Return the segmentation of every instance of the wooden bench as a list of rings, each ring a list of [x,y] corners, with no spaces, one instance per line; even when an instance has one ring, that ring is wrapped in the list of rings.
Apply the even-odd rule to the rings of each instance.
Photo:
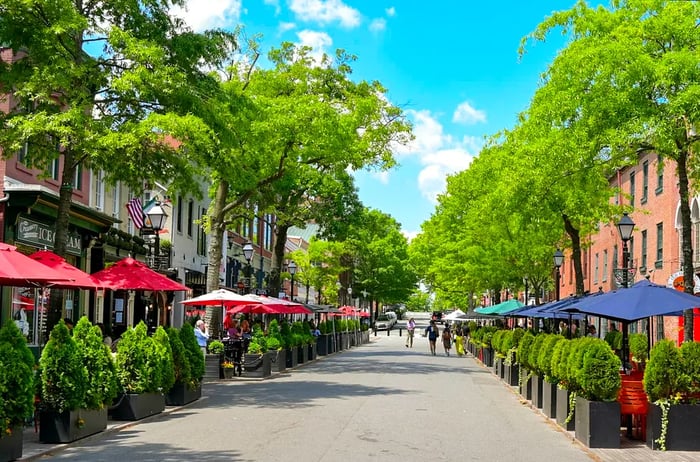
[[[649,403],[641,380],[630,380],[623,377],[622,384],[618,396],[618,400],[621,410],[621,417],[626,420],[627,432],[628,436],[646,441],[646,421]]]

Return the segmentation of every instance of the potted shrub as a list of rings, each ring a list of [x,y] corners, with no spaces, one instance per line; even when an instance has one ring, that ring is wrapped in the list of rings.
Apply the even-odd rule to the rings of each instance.
[[[268,334],[267,343],[268,351],[270,355],[272,371],[275,372],[284,372],[286,369],[286,351],[283,347],[283,343],[281,331],[279,323],[276,319],[273,319],[268,326]]]
[[[552,367],[552,359],[556,344],[566,339],[561,335],[551,334],[547,334],[543,342],[538,355],[537,361],[539,365],[539,369],[543,375],[542,390],[542,407],[545,414],[551,418],[556,418],[557,408],[557,389],[558,382],[555,378]]]
[[[519,344],[517,352],[517,359],[520,371],[520,392],[523,397],[528,400],[532,399],[532,368],[528,361],[530,350],[535,339],[535,337],[532,333],[528,331],[523,336]]]
[[[0,458],[0,462],[5,462],[22,457],[23,439],[23,428],[25,421],[34,413],[35,377],[35,359],[27,345],[26,340],[14,322],[6,322],[0,330],[0,404]]]
[[[210,380],[217,380],[222,377],[221,364],[223,360],[225,346],[223,342],[219,340],[214,340],[209,343],[207,349],[207,353],[204,359],[205,361],[205,370],[203,379]]]
[[[528,364],[530,365],[532,373],[532,402],[535,407],[542,408],[543,392],[543,373],[538,361],[540,351],[545,340],[550,334],[539,333],[535,338],[528,352]]]
[[[173,366],[173,370],[175,379],[173,385],[165,396],[166,405],[173,406],[181,406],[197,400],[201,397],[201,388],[198,383],[193,377],[193,368],[191,364],[191,358],[182,340],[183,335],[180,329],[168,328],[166,331],[172,352]],[[203,356],[198,347],[197,352],[197,356],[203,364]],[[185,324],[182,329],[186,329],[187,324]]]
[[[311,328],[310,324],[306,321],[302,322],[303,330],[302,334],[303,342],[306,347],[306,354],[309,361],[316,359],[316,341],[314,337],[311,332]],[[358,328],[360,327],[355,325],[355,321],[353,320],[353,326]]]
[[[577,391],[575,414],[575,430],[576,438],[588,447],[605,448],[620,448],[620,405],[617,399],[621,384],[620,372],[621,361],[607,343],[595,338],[582,338],[576,340],[580,343],[577,352],[577,360],[581,357],[581,366],[576,372],[576,379],[580,387]]]
[[[649,352],[648,347],[648,338],[646,334],[638,333],[629,334],[629,346],[632,364],[633,364],[636,370],[643,372],[645,367]]]
[[[186,322],[179,330],[179,335],[184,347],[186,356],[190,367],[190,373],[189,380],[185,385],[185,390],[183,390],[183,401],[188,402],[201,398],[201,385],[205,372],[205,359],[197,342],[193,326]]]
[[[551,361],[551,367],[552,381],[557,384],[556,397],[556,422],[563,428],[568,431],[574,430],[574,422],[571,403],[571,394],[568,389],[567,376],[567,368],[568,360],[571,350],[572,341],[568,339],[563,338],[556,343],[553,349]]]
[[[269,356],[264,353],[261,345],[256,338],[252,339],[244,356],[244,363],[243,376],[251,378],[263,378],[271,376],[271,362]]]
[[[235,369],[235,364],[231,361],[226,361],[226,360],[221,363],[221,367],[223,372],[223,378],[226,379],[233,379],[235,375],[234,373]]]
[[[316,338],[317,350],[317,355],[327,355],[332,353],[332,346],[331,339],[329,333],[328,321],[323,321],[318,323],[318,328],[321,334]],[[363,328],[367,325],[363,324]],[[367,335],[368,337],[368,330]]]
[[[163,369],[168,360],[162,357],[164,346],[154,344],[154,339],[148,336],[146,324],[141,321],[136,327],[130,328],[122,335],[122,340],[118,343],[116,356],[117,374],[122,391],[117,404],[112,410],[112,418],[119,420],[138,420],[162,412],[165,408],[165,401],[162,391],[164,383]],[[172,365],[172,356],[169,363]]]
[[[653,345],[644,374],[644,387],[650,402],[647,420],[647,445],[653,449],[695,451],[700,450],[700,442],[697,437],[697,429],[700,424],[700,407],[697,403],[700,390],[700,344],[696,342],[687,342],[682,344],[680,350],[671,340],[662,340]]]
[[[297,349],[295,343],[294,345],[294,340],[289,322],[283,321],[280,325],[280,329],[283,347],[285,349],[286,361],[286,368],[295,368],[298,364]]]

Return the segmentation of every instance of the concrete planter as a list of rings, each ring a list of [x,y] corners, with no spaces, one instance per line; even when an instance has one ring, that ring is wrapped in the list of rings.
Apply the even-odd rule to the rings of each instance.
[[[700,405],[686,404],[670,405],[668,416],[668,424],[665,439],[665,445],[667,450],[672,451],[700,451],[700,439],[698,436],[698,429],[700,429]],[[660,449],[660,445],[656,440],[661,436],[661,424],[662,410],[657,404],[649,404],[646,431],[647,435],[646,445],[653,449]]]
[[[118,405],[110,411],[111,419],[116,420],[135,421],[154,415],[161,413],[165,410],[165,399],[163,393],[152,393],[132,394],[126,393],[117,398]]]
[[[245,353],[243,360],[243,376],[251,378],[263,378],[271,376],[271,362],[269,354],[255,354]]]
[[[621,420],[620,411],[620,405],[617,401],[611,402],[590,401],[581,397],[576,397],[575,420],[575,437],[586,446],[592,448],[620,448],[620,424]]]
[[[68,443],[100,432],[105,430],[107,426],[107,407],[99,410],[94,410],[80,409],[58,413],[50,411],[40,411],[40,431],[39,438],[42,443]]]
[[[286,368],[292,368],[297,367],[298,363],[297,356],[297,349],[296,347],[292,347],[285,350],[285,356]]]
[[[572,418],[567,424],[566,420],[568,417],[570,410],[570,402],[569,400],[570,394],[569,390],[557,388],[556,395],[557,400],[556,405],[556,420],[559,425],[567,431],[571,431],[575,429],[575,418]]]
[[[282,349],[271,352],[267,351],[270,355],[271,365],[271,371],[277,373],[281,373],[286,371],[286,355],[288,350]]]
[[[222,378],[222,374],[220,365],[223,360],[223,355],[219,354],[205,354],[205,374],[203,378],[204,381],[211,381],[218,380]]]

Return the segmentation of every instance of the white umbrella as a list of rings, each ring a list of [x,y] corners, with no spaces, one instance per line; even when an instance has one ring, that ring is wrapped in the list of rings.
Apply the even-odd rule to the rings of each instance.
[[[464,321],[468,319],[467,315],[462,311],[458,309],[454,311],[441,319],[448,321]]]

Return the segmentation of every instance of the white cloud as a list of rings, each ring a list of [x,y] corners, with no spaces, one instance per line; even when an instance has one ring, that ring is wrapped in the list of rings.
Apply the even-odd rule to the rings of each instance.
[[[419,231],[411,231],[402,230],[401,233],[405,236],[408,241],[409,242],[410,242],[421,232]]]
[[[439,195],[445,191],[446,181],[446,176],[468,168],[472,160],[478,153],[482,144],[477,138],[466,136],[459,140],[444,132],[442,124],[427,110],[421,111],[406,111],[414,123],[413,132],[415,138],[409,145],[397,147],[395,151],[398,157],[416,157],[422,166],[417,179],[418,187],[422,195],[435,204]]]
[[[200,31],[208,29],[226,26],[239,21],[241,12],[241,0],[187,0],[184,9],[179,6],[174,6],[171,10],[172,15],[182,18],[195,31]]]
[[[308,30],[303,30],[297,33],[299,40],[298,45],[311,47],[313,51],[312,51],[311,55],[316,63],[320,64],[324,53],[326,53],[326,48],[331,46],[333,42],[328,33]]]
[[[346,5],[340,0],[289,0],[289,7],[299,19],[306,21],[314,21],[323,24],[329,24],[337,21],[342,26],[346,28],[353,28],[358,26],[362,20],[359,11]]]
[[[394,7],[393,6],[391,7],[386,9],[385,11],[387,15],[387,16],[392,17],[394,16],[396,12]]]
[[[373,20],[372,21],[369,26],[369,30],[373,32],[380,32],[386,29],[386,20],[383,18],[378,18]]]
[[[291,22],[280,22],[278,26],[278,30],[279,34],[282,34],[288,31],[296,28],[296,24]]]
[[[466,101],[459,104],[455,111],[453,115],[452,121],[457,123],[470,124],[474,124],[480,122],[486,122],[486,114],[484,111],[478,110],[473,107]]]

